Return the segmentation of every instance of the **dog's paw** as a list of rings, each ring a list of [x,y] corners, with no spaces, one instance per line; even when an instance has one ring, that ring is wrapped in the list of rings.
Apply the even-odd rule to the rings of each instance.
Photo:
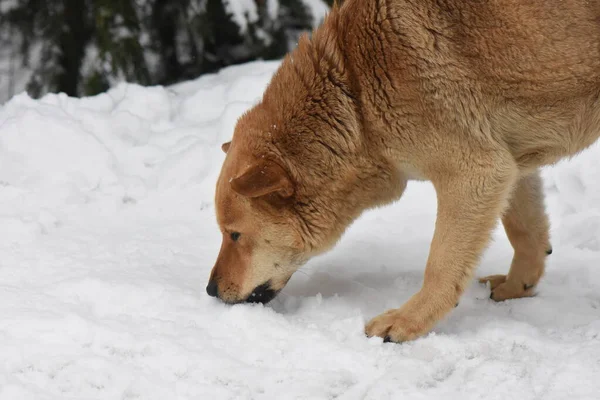
[[[500,285],[506,282],[506,275],[492,275],[481,278],[478,279],[479,283],[483,284],[487,284],[489,281],[490,287],[492,291]]]
[[[377,336],[383,338],[383,342],[394,342],[398,343],[415,339],[426,332],[427,328],[418,323],[416,319],[409,316],[401,309],[392,309],[372,319],[365,327],[365,332],[368,337]]]
[[[478,279],[479,282],[485,284],[490,283],[491,293],[489,298],[497,302],[506,300],[534,296],[534,285],[530,285],[526,283],[508,281],[506,275],[493,275]]]

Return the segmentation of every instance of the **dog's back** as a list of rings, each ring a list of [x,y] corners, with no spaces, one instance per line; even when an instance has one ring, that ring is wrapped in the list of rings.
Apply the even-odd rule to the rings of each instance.
[[[568,0],[563,1],[519,0],[463,1],[406,0],[381,1],[348,0],[341,17],[347,54],[355,73],[356,86],[361,88],[362,102],[367,105],[366,119],[378,133],[390,129],[381,125],[383,114],[394,120],[406,120],[406,114],[420,119],[409,123],[415,126],[480,123],[480,133],[505,142],[524,169],[551,163],[590,145],[599,136],[600,106],[596,101],[600,90],[600,1]],[[365,24],[363,34],[356,34],[355,24]]]

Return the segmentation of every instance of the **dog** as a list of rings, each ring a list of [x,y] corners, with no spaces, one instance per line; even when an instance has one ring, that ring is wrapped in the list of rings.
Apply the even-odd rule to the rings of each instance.
[[[544,272],[545,259],[552,251],[539,169],[586,150],[600,136],[600,0],[477,0],[349,0],[333,6],[322,24],[285,56],[259,102],[238,119],[231,142],[222,145],[225,157],[215,190],[216,215],[223,241],[206,290],[226,303],[271,301],[286,284],[294,272],[312,257],[332,249],[348,227],[363,211],[394,202],[401,197],[409,180],[429,180],[437,193],[437,215],[422,286],[402,307],[388,311],[368,321],[364,333],[392,342],[412,341],[429,331],[457,305],[500,219],[515,253],[508,273],[479,279],[491,286],[491,299],[498,301],[532,296]]]

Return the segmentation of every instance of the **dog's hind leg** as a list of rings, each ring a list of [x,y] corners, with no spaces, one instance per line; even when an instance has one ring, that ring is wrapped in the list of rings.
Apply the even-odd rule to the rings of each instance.
[[[542,182],[538,171],[535,173],[521,178],[514,191],[508,208],[502,218],[503,225],[514,250],[513,260],[508,275],[495,275],[478,279],[482,283],[489,282],[492,290],[490,298],[497,301],[515,298],[533,296],[535,286],[543,275],[545,264],[545,257],[552,252],[549,240],[549,223],[544,207],[544,198]]]
[[[399,342],[413,339],[426,333],[443,317],[453,309],[468,284],[501,214],[508,204],[512,190],[518,178],[517,168],[512,158],[501,151],[482,152],[452,170],[447,169],[432,180],[437,192],[438,208],[435,231],[431,246],[421,290],[399,309],[390,310],[372,319],[366,326],[366,335],[371,336],[381,336],[387,341]]]

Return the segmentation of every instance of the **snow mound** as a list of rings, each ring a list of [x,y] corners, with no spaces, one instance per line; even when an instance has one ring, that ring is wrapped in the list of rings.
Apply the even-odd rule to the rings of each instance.
[[[383,344],[381,340],[364,338],[363,325],[370,317],[405,302],[420,286],[435,218],[435,193],[428,183],[410,183],[405,198],[396,205],[366,213],[349,231],[337,248],[305,266],[271,305],[224,305],[206,295],[204,288],[220,244],[213,208],[214,186],[223,158],[219,145],[230,138],[237,118],[259,99],[278,62],[254,62],[167,88],[122,84],[104,94],[80,100],[52,94],[36,101],[21,93],[0,109],[0,400],[91,399],[418,399],[430,398],[497,399],[596,399],[600,390],[600,185],[599,146],[595,146],[576,158],[544,171],[549,211],[552,219],[554,251],[537,297],[498,304],[489,300],[486,288],[473,283],[453,313],[424,338],[401,345]],[[483,275],[506,272],[513,253],[500,227],[477,273]]]

